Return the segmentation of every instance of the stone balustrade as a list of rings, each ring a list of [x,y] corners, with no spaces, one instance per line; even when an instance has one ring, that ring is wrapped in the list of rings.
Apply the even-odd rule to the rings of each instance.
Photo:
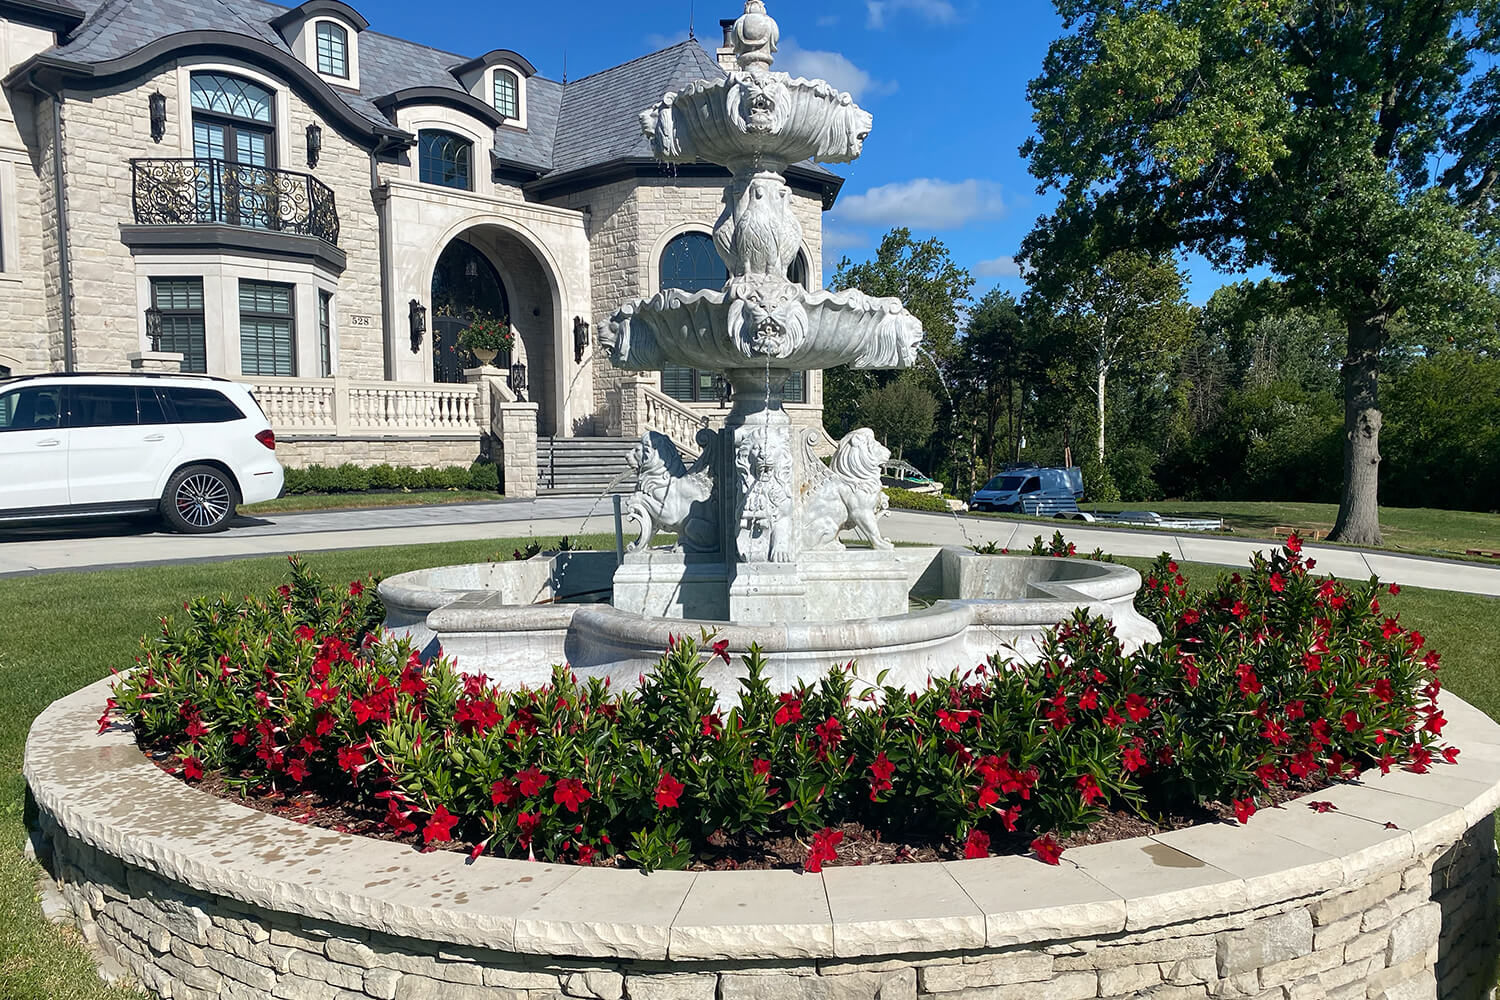
[[[472,384],[425,384],[346,379],[338,376],[325,379],[271,378],[259,377],[245,379],[277,434],[300,435],[411,437],[429,438],[447,435],[473,437],[488,427],[489,416],[479,404],[479,388]]]
[[[1425,775],[1395,772],[1315,793],[1334,808],[1318,813],[1299,800],[1259,812],[1245,827],[1218,824],[1070,850],[1055,869],[1023,856],[916,865],[827,868],[820,876],[788,872],[632,872],[433,853],[304,826],[207,795],[164,774],[144,758],[129,730],[95,731],[108,680],[54,703],[36,719],[27,742],[25,775],[36,804],[42,849],[85,939],[146,986],[173,1000],[219,997],[295,1000],[910,1000],[1077,1000],[1130,997],[1373,1000],[1479,1000],[1494,986],[1497,948],[1497,866],[1492,812],[1500,802],[1500,725],[1445,692],[1442,702],[1460,761]]]
[[[637,382],[636,387],[639,397],[637,411],[641,417],[641,431],[656,431],[672,439],[683,457],[694,458],[701,452],[695,440],[698,431],[708,424],[703,415],[645,382]]]

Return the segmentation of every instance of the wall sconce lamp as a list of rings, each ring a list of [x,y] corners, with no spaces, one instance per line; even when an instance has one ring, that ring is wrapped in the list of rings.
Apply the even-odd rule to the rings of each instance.
[[[414,298],[410,301],[409,310],[409,319],[412,353],[418,353],[427,327],[427,309],[420,301]]]
[[[573,329],[574,341],[575,363],[581,364],[588,347],[590,327],[588,321],[582,317],[575,317]]]
[[[167,120],[167,101],[165,96],[157,90],[148,97],[151,136],[154,142],[161,143],[165,135]]]
[[[323,131],[320,125],[313,123],[306,127],[306,138],[307,160],[309,168],[315,168],[318,163],[322,147]]]
[[[155,353],[161,350],[161,341],[163,321],[162,311],[153,303],[145,312],[146,331],[150,350]]]
[[[508,382],[508,386],[515,394],[518,401],[525,402],[525,392],[527,385],[527,369],[525,364],[521,363],[511,364]]]

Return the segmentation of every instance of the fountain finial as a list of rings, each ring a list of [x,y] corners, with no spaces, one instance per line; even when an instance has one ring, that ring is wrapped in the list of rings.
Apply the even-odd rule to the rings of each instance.
[[[756,69],[767,70],[773,62],[779,41],[779,27],[776,21],[768,15],[763,0],[746,0],[744,13],[733,25],[731,39],[739,68],[748,71]]]

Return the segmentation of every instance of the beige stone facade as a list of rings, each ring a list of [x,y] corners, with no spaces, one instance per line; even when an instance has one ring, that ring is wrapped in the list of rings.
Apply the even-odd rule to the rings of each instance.
[[[621,304],[659,290],[661,251],[676,234],[712,231],[727,178],[702,169],[677,175],[630,153],[560,172],[515,165],[507,144],[552,138],[565,86],[541,80],[517,54],[500,52],[452,69],[463,88],[414,86],[384,97],[369,89],[381,54],[344,5],[310,0],[303,20],[296,9],[241,40],[217,30],[171,32],[113,56],[108,74],[69,68],[92,53],[92,15],[77,26],[53,13],[0,12],[0,64],[7,76],[0,115],[0,376],[57,371],[124,371],[132,354],[154,350],[148,315],[168,278],[201,282],[204,373],[253,382],[292,465],[332,461],[443,464],[504,445],[478,390],[435,363],[441,307],[434,299],[439,260],[450,246],[467,245],[494,269],[517,337],[512,362],[526,365],[526,400],[537,405],[537,433],[543,437],[635,436],[651,427],[622,423],[621,387],[660,379],[613,370],[595,347],[593,334]],[[247,82],[271,94],[264,129],[277,185],[266,221],[204,216],[222,195],[206,189],[201,128],[209,111],[195,102],[193,80],[212,76]],[[248,322],[240,300],[246,282],[267,282],[290,289],[292,371],[248,370],[242,358]],[[360,426],[360,415],[330,409],[351,396],[318,387],[333,376],[358,384],[367,402],[384,384],[403,399],[469,392],[473,435],[423,436],[434,416],[389,401],[366,407],[389,426]],[[472,176],[466,191],[424,182],[419,135],[435,129],[471,142]],[[821,214],[837,190],[838,178],[821,175],[793,182],[811,285],[821,278]],[[356,94],[318,63],[310,31],[330,17],[347,27]],[[522,84],[520,117],[495,125],[493,108],[480,105],[500,69]],[[811,372],[804,402],[789,407],[799,422],[815,423],[821,414],[821,376]],[[661,397],[654,412],[676,407],[675,427],[717,406]],[[325,185],[336,208],[337,236],[318,228],[317,195]],[[221,188],[235,174],[213,167]],[[274,28],[286,44],[267,45]],[[162,203],[178,214],[163,222]]]

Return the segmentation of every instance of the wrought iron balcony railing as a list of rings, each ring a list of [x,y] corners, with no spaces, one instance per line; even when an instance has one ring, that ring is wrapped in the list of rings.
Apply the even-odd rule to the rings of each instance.
[[[310,175],[267,167],[249,166],[211,158],[132,159],[134,217],[137,224],[152,225],[218,224],[313,236],[337,247],[339,239],[339,221],[333,190]]]

